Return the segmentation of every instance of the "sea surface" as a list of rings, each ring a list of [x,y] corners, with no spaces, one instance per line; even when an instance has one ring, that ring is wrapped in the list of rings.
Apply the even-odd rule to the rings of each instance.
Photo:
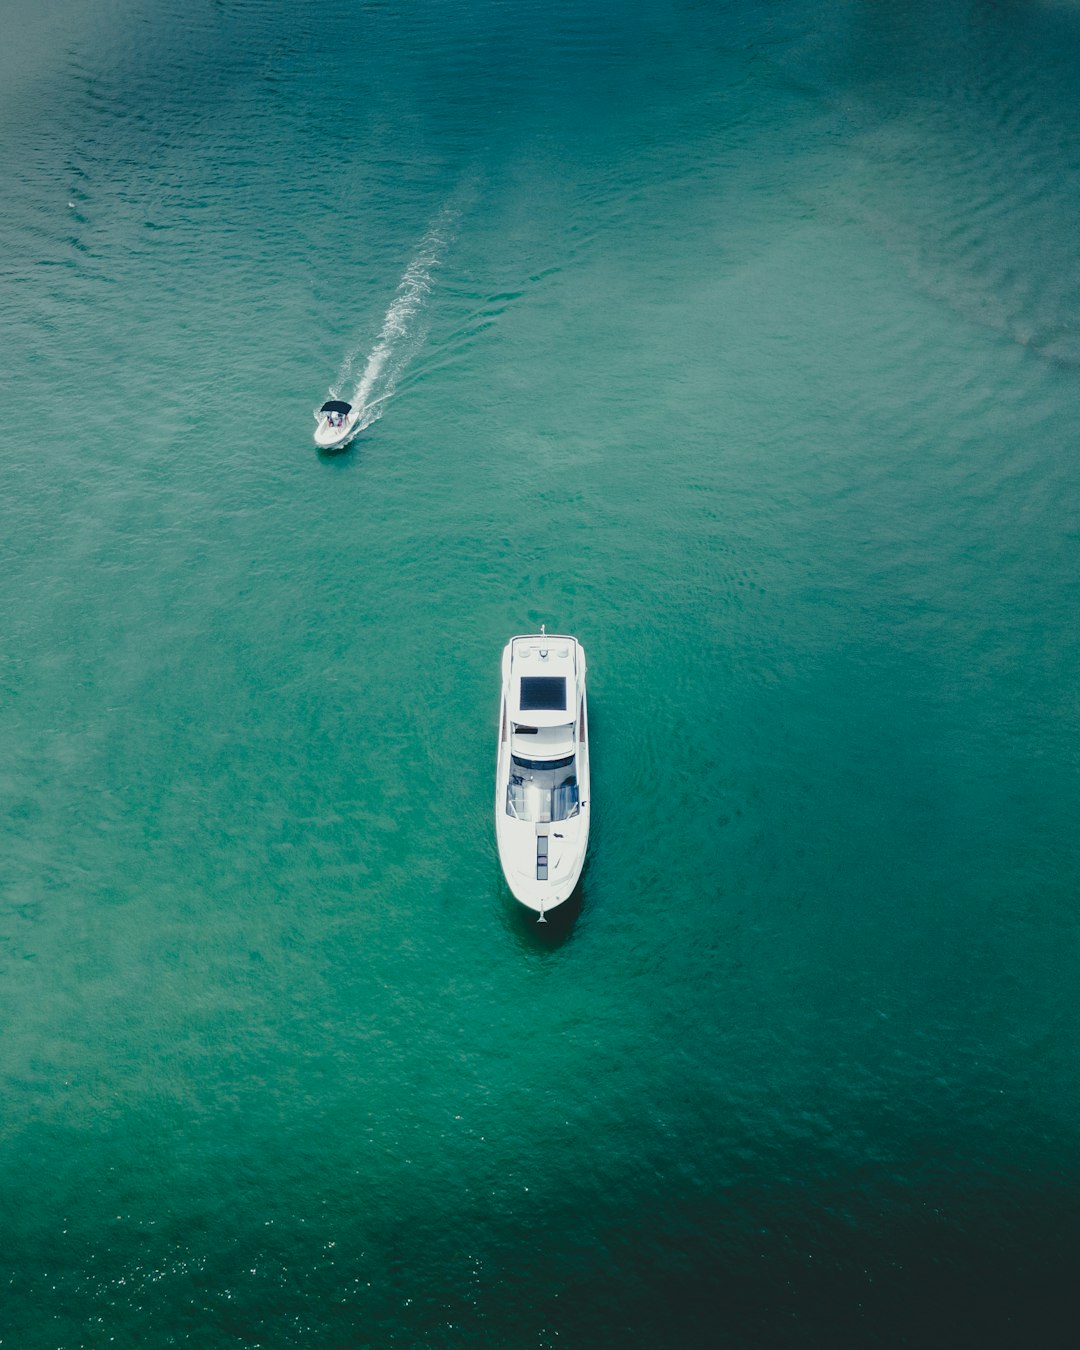
[[[1080,1259],[1080,3],[1070,0],[179,0],[3,0],[0,86],[0,1345],[14,1349],[457,1350],[1073,1346]],[[578,897],[544,929],[516,909],[501,878],[492,829],[499,658],[508,636],[540,626],[578,635],[589,655],[594,797],[590,857]],[[342,455],[316,453],[312,409],[333,393],[365,404],[367,427]]]

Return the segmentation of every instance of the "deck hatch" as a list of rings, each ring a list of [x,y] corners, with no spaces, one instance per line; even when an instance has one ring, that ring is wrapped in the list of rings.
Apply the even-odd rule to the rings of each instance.
[[[548,840],[546,836],[537,836],[537,865],[536,870],[537,880],[548,880]]]
[[[562,711],[566,710],[566,676],[521,676],[521,687],[520,707],[522,711],[537,710]]]

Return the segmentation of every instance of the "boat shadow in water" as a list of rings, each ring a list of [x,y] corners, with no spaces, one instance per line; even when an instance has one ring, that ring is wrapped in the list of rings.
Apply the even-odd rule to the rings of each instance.
[[[583,877],[568,898],[545,915],[544,922],[539,922],[538,914],[516,900],[511,894],[500,876],[500,880],[507,926],[521,945],[531,950],[553,951],[562,946],[572,936],[583,907]]]
[[[358,451],[360,439],[360,434],[358,433],[339,446],[327,447],[316,447],[316,455],[319,461],[329,464],[340,465],[348,464],[356,461],[359,457]]]

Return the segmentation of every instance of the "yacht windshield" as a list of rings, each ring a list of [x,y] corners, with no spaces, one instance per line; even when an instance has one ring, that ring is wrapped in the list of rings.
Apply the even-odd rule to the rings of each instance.
[[[513,755],[512,760],[511,777],[507,792],[506,810],[509,815],[523,821],[541,823],[562,821],[579,813],[579,793],[574,756],[556,760],[533,760]]]

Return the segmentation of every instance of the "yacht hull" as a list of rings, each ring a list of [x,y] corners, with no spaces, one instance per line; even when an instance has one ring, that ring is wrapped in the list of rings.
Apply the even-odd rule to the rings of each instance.
[[[575,638],[543,634],[514,637],[504,650],[495,800],[496,836],[501,868],[510,892],[518,902],[541,917],[571,898],[580,879],[588,849],[591,787],[584,649]],[[527,692],[561,687],[562,708],[538,708]]]

